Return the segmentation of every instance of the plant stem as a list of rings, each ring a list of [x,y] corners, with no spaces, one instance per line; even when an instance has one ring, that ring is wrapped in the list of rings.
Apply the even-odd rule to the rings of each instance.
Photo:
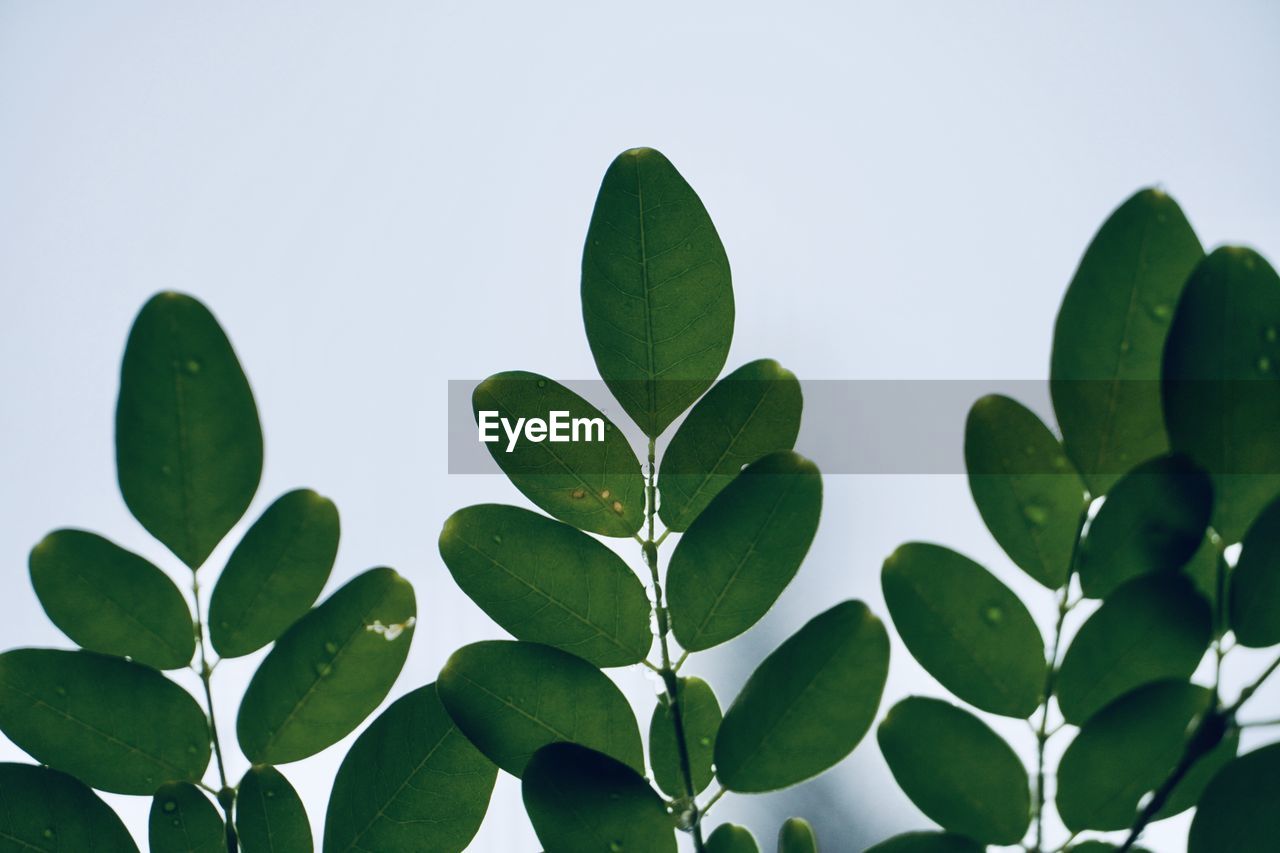
[[[209,664],[205,641],[205,628],[200,595],[200,588],[197,576],[193,571],[192,589],[195,606],[196,619],[194,629],[199,648],[200,660],[199,674],[202,682],[212,741],[221,788],[216,797],[225,812],[226,844],[228,853],[237,853],[238,841],[232,819],[232,799],[227,795],[230,789],[227,778],[215,713],[211,685],[212,668]]]
[[[656,441],[650,437],[648,445],[648,464],[646,475],[648,541],[644,542],[643,549],[654,587],[655,605],[657,611],[658,635],[662,659],[661,674],[666,692],[669,715],[673,725],[681,772],[687,793],[691,818],[691,829],[696,853],[705,853],[700,823],[701,816],[697,804],[688,746],[679,699],[676,671],[672,664],[667,637],[669,630],[657,559],[658,541],[654,540],[657,493],[654,476],[656,465]]]

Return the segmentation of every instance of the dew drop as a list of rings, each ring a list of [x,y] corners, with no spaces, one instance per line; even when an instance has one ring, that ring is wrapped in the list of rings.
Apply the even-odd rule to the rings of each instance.
[[[65,697],[67,694],[67,689],[63,686],[60,685],[55,688],[55,691],[58,696]]]
[[[991,605],[985,608],[982,613],[983,619],[990,625],[998,625],[1003,621],[1004,615],[1003,611],[999,606]]]
[[[1150,307],[1150,312],[1153,317],[1158,320],[1168,320],[1172,315],[1172,309],[1170,305],[1166,303],[1160,303]]]
[[[1275,326],[1269,326],[1263,330],[1263,336],[1265,340],[1270,343],[1273,343],[1280,339],[1280,333]]]
[[[194,745],[189,745],[186,750],[189,755],[196,755],[198,751]]]
[[[1028,522],[1036,526],[1044,525],[1048,519],[1048,514],[1044,508],[1034,504],[1028,504],[1023,511],[1025,517]]]
[[[275,797],[275,790],[269,790],[265,792],[265,798],[271,799]]]
[[[538,388],[542,388],[546,387],[546,379],[539,379],[536,383]]]
[[[1270,372],[1272,365],[1270,358],[1266,356],[1261,356],[1257,362],[1257,367],[1259,371],[1265,373]]]
[[[42,834],[45,839],[52,839],[55,834],[53,828],[45,828]]]
[[[172,826],[177,827],[181,826],[181,822],[180,819],[176,818],[172,820]]]
[[[327,663],[317,663],[315,666],[315,671],[318,676],[323,678],[331,674],[332,670],[332,666]]]
[[[699,742],[700,746],[704,747],[708,747],[712,744],[710,738],[704,736],[704,737],[699,738]]]
[[[623,847],[621,843],[617,841],[612,841],[609,848],[612,853],[620,853],[623,851]]]
[[[617,514],[622,514],[623,510],[623,505],[620,501],[615,501],[612,505],[613,511]]]
[[[582,499],[585,495],[585,490],[581,488],[573,489],[572,496],[575,499]]]
[[[337,653],[338,649],[337,645],[334,641],[329,641],[324,644],[324,649],[327,654],[333,655]]]
[[[193,375],[197,373],[201,370],[201,365],[199,361],[192,359],[185,362],[185,369],[187,373]]]
[[[167,800],[163,805],[163,810],[166,812],[171,813],[176,810],[176,802],[172,800]]]
[[[495,535],[491,537],[494,544],[502,544],[502,539],[500,535]]]
[[[601,491],[600,496],[603,499],[608,499],[611,494],[610,490],[606,489]]]

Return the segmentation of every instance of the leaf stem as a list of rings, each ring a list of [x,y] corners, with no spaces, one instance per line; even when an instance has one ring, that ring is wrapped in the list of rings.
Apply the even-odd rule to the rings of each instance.
[[[196,617],[194,629],[199,649],[200,659],[199,672],[208,713],[210,730],[219,778],[222,788],[214,795],[225,812],[226,844],[228,853],[237,853],[238,841],[232,818],[232,798],[226,795],[231,791],[227,778],[215,713],[211,685],[211,677],[214,669],[209,663],[205,640],[205,627],[200,595],[200,587],[196,572],[192,572],[192,588]]]

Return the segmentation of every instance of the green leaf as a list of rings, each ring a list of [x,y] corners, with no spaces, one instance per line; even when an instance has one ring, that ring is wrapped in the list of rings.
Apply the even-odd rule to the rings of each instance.
[[[46,649],[17,649],[0,654],[0,729],[18,746],[40,762],[68,772],[94,788],[115,793],[150,795],[165,781],[198,781],[210,759],[210,734],[203,710],[187,692],[148,666],[90,652]]]
[[[1117,482],[1089,526],[1087,537],[1082,542],[1077,566],[1084,594],[1096,598],[1105,598],[1127,580],[1150,573],[1179,571],[1188,563],[1204,540],[1213,505],[1213,488],[1209,476],[1183,455],[1157,457],[1140,465]]]
[[[545,745],[533,755],[524,771],[522,790],[525,807],[537,835],[547,851],[643,851],[647,853],[674,853],[677,849],[673,823],[664,802],[634,769],[606,755],[577,744],[564,742]]]
[[[1128,829],[1134,822],[1142,796],[1162,785],[1184,753],[1190,725],[1211,706],[1212,697],[1209,689],[1181,681],[1161,681],[1138,688],[1114,701],[1091,717],[1060,759],[1056,800],[1058,811],[1067,828],[1075,832],[1089,829],[1106,831]],[[1212,770],[1230,760],[1235,754],[1235,737],[1200,761]],[[1186,790],[1159,814],[1165,818],[1194,805],[1196,790]],[[1201,774],[1201,785],[1208,780],[1208,774]]]
[[[964,452],[970,490],[985,524],[1013,562],[1041,584],[1053,590],[1062,586],[1067,579],[1084,502],[1084,486],[1056,438],[1034,413],[1010,398],[992,394],[975,402],[966,421]]]
[[[706,853],[761,853],[754,837],[749,830],[744,827],[726,822],[717,827],[706,840],[704,847]]]
[[[1276,838],[1280,836],[1280,811],[1275,806],[1280,800],[1280,744],[1271,744],[1233,760],[1214,777],[1200,799],[1188,840],[1188,853],[1219,853],[1224,850],[1233,853],[1267,853],[1274,850]]]
[[[95,534],[80,530],[64,529],[51,532],[30,552],[29,565],[33,587],[48,617],[72,640],[88,650],[126,657],[163,670],[187,666],[195,651],[195,637],[192,618],[184,597],[167,575],[148,561]]]
[[[375,568],[356,577],[296,623],[276,643],[253,676],[238,711],[237,734],[243,753],[254,763],[283,764],[310,756],[337,742],[356,728],[384,699],[399,674],[409,650],[416,613],[415,593],[409,582],[388,568]]]
[[[499,466],[521,492],[545,512],[580,529],[607,536],[629,537],[639,529],[644,519],[645,486],[640,464],[625,436],[597,408],[567,388],[535,373],[512,371],[492,375],[474,389],[472,400],[478,423],[482,412],[497,412],[496,418],[506,418],[514,430],[519,419],[550,419],[552,412],[565,412],[569,423],[576,419],[599,419],[604,423],[603,441],[598,440],[600,431],[588,428],[579,433],[580,441],[532,441],[522,436],[513,446],[501,425],[489,432],[501,440],[485,444]]]
[[[878,728],[878,738],[882,753],[899,786],[922,812],[945,829],[988,844],[1009,845],[1019,843],[1029,824],[1030,806],[1029,780],[1024,767],[1009,745],[977,717],[944,701],[920,697],[908,697],[893,707]]]
[[[793,374],[771,359],[749,362],[720,380],[690,411],[663,454],[658,482],[661,495],[658,514],[668,529],[683,532],[719,492],[723,490],[745,466],[770,453],[792,449],[800,426],[802,407],[801,387]]]
[[[1263,257],[1248,249],[1223,246],[1207,257],[1192,274],[1177,310],[1165,350],[1163,382],[1164,413],[1173,449],[1186,453],[1213,475],[1216,500],[1213,526],[1227,543],[1236,543],[1261,509],[1280,493],[1280,442],[1275,441],[1275,425],[1280,419],[1280,278]]]
[[[718,780],[727,789],[740,792],[760,792],[786,787],[825,771],[848,755],[864,736],[873,721],[887,675],[890,643],[883,625],[860,601],[845,601],[815,617],[767,657],[754,672],[725,715],[717,736],[714,755]]]
[[[1162,679],[1187,680],[1195,670],[1212,636],[1212,620],[1208,604],[1185,575],[1163,573],[1136,578],[1117,589],[1081,627],[1061,662],[1056,688],[1061,710],[1067,722],[1080,725],[1113,700],[1139,686]]]
[[[644,588],[627,564],[604,544],[570,526],[518,507],[487,504],[460,509],[446,521],[439,539],[440,554],[460,588],[493,619],[517,639],[547,644],[575,654],[600,667],[634,665],[645,658],[653,641],[650,625],[651,605]]]
[[[1118,476],[1140,462],[1167,451],[1168,443],[1162,419],[1159,387],[1161,356],[1174,312],[1188,275],[1204,255],[1199,242],[1176,202],[1159,190],[1147,189],[1135,194],[1110,216],[1087,249],[1066,294],[1055,327],[1051,365],[1051,393],[1068,454],[1096,497],[1107,492]]]
[[[343,761],[333,785],[325,822],[324,853],[353,853],[370,850],[412,850],[421,853],[443,853],[465,849],[478,830],[487,810],[498,769],[465,738],[446,713],[433,683],[412,691],[394,702],[360,735]]]
[[[1017,596],[983,567],[964,556],[941,546],[923,543],[907,543],[886,559],[882,573],[882,588],[893,622],[909,651],[924,668],[956,696],[988,712],[1019,718],[1029,717],[1039,707],[1047,674],[1043,639],[1034,620]]]
[[[607,676],[581,658],[548,646],[528,642],[486,641],[467,645],[454,652],[442,670],[437,683],[440,699],[462,733],[496,765],[519,778],[532,755],[542,746],[559,741],[574,742],[612,756],[643,773],[644,763],[641,742],[635,716],[625,697]]]
[[[903,833],[868,849],[865,853],[984,853],[986,846],[966,837],[950,833],[926,831]]]
[[[252,392],[229,341],[211,313],[193,297],[165,291],[151,298],[136,317],[124,353],[116,418],[116,456],[119,485],[126,504],[141,524],[192,569],[198,568],[247,509],[258,486],[262,469],[263,440]]]
[[[224,853],[228,849],[225,827],[216,807],[197,787],[187,782],[171,782],[163,785],[157,790],[153,799],[149,819],[149,846],[151,853]]]
[[[118,816],[88,787],[72,777],[48,768],[14,763],[0,763],[0,815],[5,816],[0,828],[0,847],[6,851],[39,851],[43,853],[64,853],[68,851],[92,851],[96,853],[138,853],[138,849]]]
[[[1111,851],[1118,851],[1121,847],[1106,842],[1095,840],[1091,840],[1073,845],[1066,849],[1071,853],[1111,853]],[[1150,853],[1148,849],[1139,846],[1135,846],[1130,848],[1131,853]]]
[[[778,839],[778,853],[817,853],[818,849],[816,836],[812,827],[806,820],[796,817],[785,820],[780,829]]]
[[[314,848],[310,824],[304,806],[295,789],[279,771],[268,765],[255,765],[243,776],[237,791],[235,810],[235,823],[242,853],[312,853]]]
[[[662,694],[651,718],[649,733],[650,763],[653,770],[653,779],[658,788],[671,797],[680,798],[703,792],[713,779],[714,744],[722,718],[720,705],[710,686],[699,678],[680,678],[678,682],[679,707],[695,789],[689,793],[685,784],[673,722],[666,694]]]
[[[821,473],[812,462],[789,450],[763,457],[749,466],[706,507],[680,539],[670,559],[667,582],[671,629],[684,650],[702,651],[739,635],[756,623],[771,607],[799,569],[816,532],[822,503]]]
[[[222,658],[245,656],[275,640],[314,604],[328,579],[336,557],[339,538],[339,514],[333,502],[306,488],[281,495],[259,518],[236,547],[218,579],[210,601],[209,628],[211,643]]]
[[[646,147],[625,151],[613,161],[603,180],[590,223],[583,254],[581,293],[586,334],[599,372],[624,409],[649,437],[656,437],[709,387],[725,364],[734,326],[734,303],[728,259],[708,213],[692,188],[662,154]]]
[[[1280,498],[1267,506],[1244,535],[1240,556],[1231,575],[1229,604],[1230,612],[1230,625],[1239,643],[1244,646],[1262,648],[1280,643]]]

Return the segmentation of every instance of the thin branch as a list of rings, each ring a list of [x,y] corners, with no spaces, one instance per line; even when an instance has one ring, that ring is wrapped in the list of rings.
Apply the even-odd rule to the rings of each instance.
[[[238,841],[232,820],[232,811],[231,802],[224,793],[231,790],[227,778],[215,713],[211,685],[212,668],[209,664],[205,641],[205,627],[200,595],[200,586],[195,572],[192,572],[192,591],[194,600],[196,617],[194,628],[200,655],[200,665],[199,672],[208,713],[210,730],[217,768],[222,789],[215,794],[216,798],[226,814],[226,845],[228,853],[237,853]]]

